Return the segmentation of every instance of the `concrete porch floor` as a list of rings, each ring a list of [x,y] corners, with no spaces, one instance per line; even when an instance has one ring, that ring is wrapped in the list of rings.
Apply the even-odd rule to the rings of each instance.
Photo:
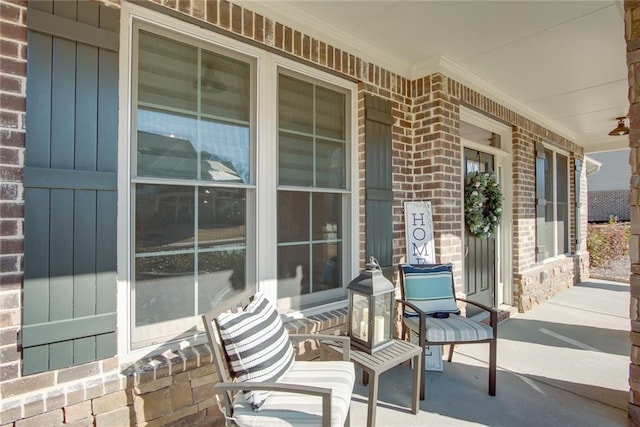
[[[499,325],[497,396],[491,397],[487,394],[488,376],[488,344],[462,345],[456,348],[452,363],[445,363],[443,372],[426,371],[426,399],[420,403],[420,412],[416,415],[410,413],[411,371],[408,365],[399,366],[381,375],[377,412],[377,426],[450,426],[473,425],[500,426],[627,426],[629,350],[629,284],[599,280],[589,280],[570,289],[528,312],[507,320]],[[368,388],[358,382],[355,387],[351,407],[351,426],[366,426]]]

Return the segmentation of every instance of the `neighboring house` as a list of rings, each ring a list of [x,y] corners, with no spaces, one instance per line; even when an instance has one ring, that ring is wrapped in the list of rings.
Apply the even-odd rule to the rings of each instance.
[[[303,331],[345,331],[346,286],[372,254],[388,272],[405,257],[403,202],[414,200],[431,201],[437,261],[454,263],[457,291],[477,301],[527,310],[587,276],[584,148],[441,72],[410,79],[228,2],[169,1],[170,8],[156,3],[45,1],[3,3],[2,46],[17,46],[10,59],[4,58],[2,129],[2,259],[0,425],[172,425],[221,421],[210,387],[216,381],[197,315],[245,287],[262,289],[284,314],[305,316],[288,325]],[[468,234],[463,217],[464,183],[468,173],[495,170],[505,198],[501,228],[496,238],[480,239]]]
[[[588,222],[599,222],[608,221],[613,217],[620,221],[630,221],[630,215],[629,197],[630,191],[631,167],[629,163],[630,155],[630,149],[625,149],[605,152],[591,153],[588,156],[601,164],[598,172],[588,176]]]

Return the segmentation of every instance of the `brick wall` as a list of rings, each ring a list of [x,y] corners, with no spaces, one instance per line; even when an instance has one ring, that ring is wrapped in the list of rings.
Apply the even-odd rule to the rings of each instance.
[[[631,150],[630,156],[631,174],[630,196],[631,224],[630,251],[631,270],[630,285],[630,311],[631,329],[630,340],[632,344],[629,371],[629,380],[630,388],[628,410],[630,426],[640,426],[640,150],[640,2],[626,0],[624,4],[625,12],[625,37],[627,45],[627,56],[629,87],[629,99],[630,107],[629,111],[630,125],[629,143]]]
[[[23,215],[24,204],[22,180],[22,166],[24,162],[25,132],[26,66],[26,1],[10,1],[0,0],[0,183],[0,381],[12,381],[20,376],[20,355],[17,349],[17,334],[20,322],[23,245]]]
[[[459,278],[462,266],[462,238],[460,230],[462,201],[459,124],[460,105],[465,104],[513,125],[514,189],[514,209],[514,277],[520,309],[525,310],[575,282],[578,277],[574,263],[585,255],[542,265],[535,263],[534,155],[533,148],[541,138],[582,158],[581,148],[448,77],[438,74],[411,81],[302,33],[223,0],[152,0],[165,8],[201,21],[216,31],[222,30],[358,82],[358,142],[359,186],[364,189],[364,94],[369,93],[391,100],[393,115],[393,173],[394,263],[404,258],[404,201],[427,198],[434,202],[434,224],[439,260],[453,262]],[[24,106],[26,63],[25,1],[0,0],[2,11],[0,67],[2,105],[0,113],[2,189],[0,195],[2,226],[0,257],[0,357],[0,426],[71,425],[126,425],[219,424],[221,420],[209,393],[218,376],[211,371],[210,356],[206,347],[195,347],[171,357],[152,357],[124,370],[114,358],[66,369],[21,378],[16,340],[20,319],[23,201],[21,181],[24,143]],[[290,324],[296,330],[308,332],[344,332],[345,316],[339,313],[322,320],[312,320],[306,325]],[[360,202],[360,261],[364,264],[364,198]],[[99,0],[105,4],[119,8],[118,0]],[[304,347],[304,357],[312,357],[314,350]]]

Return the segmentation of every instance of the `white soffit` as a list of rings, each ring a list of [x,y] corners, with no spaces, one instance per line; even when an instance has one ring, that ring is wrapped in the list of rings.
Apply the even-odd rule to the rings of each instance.
[[[607,134],[615,125],[615,117],[626,115],[628,111],[626,53],[622,2],[618,0],[524,1],[494,1],[476,0],[458,1],[276,0],[236,0],[238,4],[400,75],[412,79],[439,72],[451,77],[513,110],[592,151],[590,145],[620,144]]]

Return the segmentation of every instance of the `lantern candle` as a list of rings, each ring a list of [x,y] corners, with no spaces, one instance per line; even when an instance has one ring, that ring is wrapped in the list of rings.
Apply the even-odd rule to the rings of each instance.
[[[360,337],[364,340],[368,340],[368,323],[366,320],[362,320],[360,323]]]
[[[383,341],[384,339],[384,324],[385,326],[384,317],[382,316],[375,316],[375,342],[378,343]]]

